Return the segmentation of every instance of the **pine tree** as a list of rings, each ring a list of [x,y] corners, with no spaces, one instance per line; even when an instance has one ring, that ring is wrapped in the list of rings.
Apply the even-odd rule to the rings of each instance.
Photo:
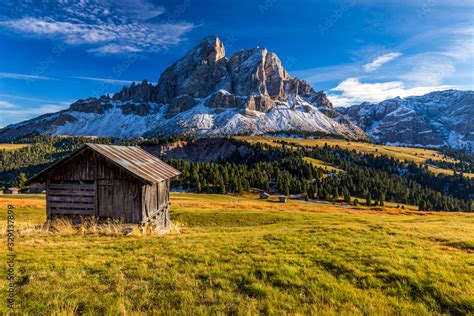
[[[371,195],[369,192],[366,197],[366,204],[367,206],[371,206],[372,204]]]
[[[426,210],[426,203],[422,198],[419,202],[418,207],[419,207],[419,211],[423,211]]]
[[[18,189],[22,190],[26,188],[25,183],[27,181],[27,177],[25,173],[21,172],[18,177],[16,181],[15,180],[15,185]]]
[[[351,197],[349,192],[347,188],[345,187],[344,186],[343,191],[344,200],[346,203],[350,203],[350,197]]]
[[[379,196],[379,203],[377,203],[381,206],[384,206],[385,195],[382,191]]]
[[[226,189],[223,177],[221,176],[219,180],[219,184],[220,194],[226,194]]]

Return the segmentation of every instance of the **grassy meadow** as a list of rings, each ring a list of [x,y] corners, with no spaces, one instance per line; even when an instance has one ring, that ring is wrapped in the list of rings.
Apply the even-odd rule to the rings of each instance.
[[[12,151],[13,150],[19,149],[30,146],[32,145],[28,144],[0,144],[0,150]]]
[[[469,214],[445,213],[424,213],[387,207],[368,208],[297,201],[290,201],[285,204],[271,200],[258,200],[255,195],[231,196],[172,193],[172,220],[179,230],[163,235],[134,233],[127,235],[114,231],[85,232],[66,229],[53,233],[34,228],[44,222],[44,196],[0,196],[0,211],[4,222],[7,204],[16,205],[17,238],[15,243],[16,261],[16,312],[34,314],[125,314],[141,312],[160,314],[288,314],[404,314],[420,315],[435,314],[474,314],[474,216]],[[5,314],[6,280],[1,276],[0,313]],[[2,258],[5,258],[5,247],[1,247]],[[2,243],[6,244],[3,225]]]
[[[383,145],[370,143],[327,138],[315,139],[307,139],[287,138],[264,136],[237,136],[234,138],[254,143],[263,143],[274,146],[283,146],[277,141],[285,141],[291,143],[296,143],[303,146],[317,146],[321,147],[326,144],[330,146],[338,146],[343,149],[354,150],[363,153],[375,155],[386,155],[403,161],[407,160],[420,164],[425,164],[428,159],[436,161],[456,162],[456,160],[445,156],[438,151],[432,149],[408,147]],[[440,168],[435,166],[427,166],[433,173],[437,174],[441,173],[450,175],[454,174],[453,170]],[[474,174],[468,173],[463,174],[469,178],[474,178]]]

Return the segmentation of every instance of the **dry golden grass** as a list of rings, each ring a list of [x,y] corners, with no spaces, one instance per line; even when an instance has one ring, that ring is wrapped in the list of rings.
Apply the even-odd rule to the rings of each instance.
[[[57,222],[53,233],[38,229],[18,234],[15,244],[16,263],[15,308],[12,312],[0,303],[0,314],[107,315],[148,314],[163,315],[245,314],[336,315],[420,315],[449,314],[470,315],[474,313],[474,289],[472,276],[474,241],[474,215],[468,214],[411,212],[387,207],[383,209],[291,201],[286,204],[260,199],[255,195],[234,196],[224,195],[172,193],[171,220],[180,227],[181,234],[154,235],[117,233],[114,224],[103,233],[93,224],[76,227],[67,221]],[[29,207],[45,197],[2,196],[2,205],[15,203],[17,219],[22,213],[32,226],[44,223],[44,202],[37,207]],[[7,280],[3,276],[0,280],[0,301],[6,302]],[[6,208],[0,207],[0,216],[6,216]],[[0,254],[3,258],[7,252],[2,246]]]
[[[32,146],[29,144],[0,144],[0,150],[7,150],[7,151],[19,149],[26,147]]]
[[[307,162],[311,163],[314,166],[320,168],[329,172],[337,173],[341,173],[344,172],[344,171],[320,160],[313,158],[307,157],[302,158]]]
[[[326,144],[329,146],[338,146],[343,149],[355,150],[361,153],[366,153],[376,155],[386,155],[404,161],[406,160],[415,162],[419,164],[425,164],[428,159],[436,161],[456,162],[458,161],[448,157],[446,157],[438,151],[430,149],[408,147],[381,145],[362,142],[325,138],[319,139],[303,139],[285,138],[262,136],[237,136],[234,138],[254,143],[258,142],[277,147],[283,146],[276,141],[285,141],[289,143],[296,143],[303,146],[317,146],[321,147]],[[438,168],[429,166],[429,169],[436,174],[446,174],[450,175],[454,174],[453,170]],[[465,176],[472,178],[474,178],[474,174],[470,173],[466,173]]]
[[[340,202],[334,204],[323,201],[311,201],[293,200],[289,199],[286,203],[280,203],[277,196],[271,196],[266,200],[261,200],[257,195],[249,194],[232,196],[228,195],[201,194],[179,193],[172,193],[171,195],[174,207],[182,209],[196,208],[202,211],[213,211],[226,209],[230,210],[237,209],[250,212],[271,210],[281,212],[309,212],[332,213],[361,214],[385,214],[400,215],[404,214],[417,215],[460,216],[466,215],[465,213],[453,212],[422,212],[418,211],[413,207],[405,206],[405,209],[397,208],[395,203],[386,202],[387,206],[368,207],[363,205],[355,206]],[[363,203],[363,199],[358,200]]]
[[[36,195],[31,197],[27,195],[21,196],[26,198],[15,198],[15,196],[11,195],[0,195],[0,208],[6,208],[8,204],[9,205],[13,205],[15,208],[26,207],[45,207],[46,203],[44,196],[36,196]]]

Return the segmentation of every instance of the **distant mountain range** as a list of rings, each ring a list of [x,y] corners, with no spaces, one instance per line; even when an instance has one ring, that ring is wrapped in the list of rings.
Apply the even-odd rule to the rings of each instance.
[[[376,104],[364,103],[346,108],[336,109],[355,124],[363,129],[369,137],[378,142],[397,145],[410,145],[436,147],[446,146],[458,149],[463,149],[474,152],[474,91],[445,90],[429,93],[425,95],[408,97],[403,99],[399,98],[390,99]]]
[[[262,48],[238,51],[229,58],[225,56],[224,45],[217,36],[209,36],[163,72],[155,86],[146,81],[126,87],[112,96],[79,100],[70,105],[69,109],[55,113],[45,115],[0,129],[0,142],[38,134],[55,135],[114,137],[121,138],[154,137],[184,134],[210,137],[241,134],[259,134],[292,130],[314,131],[342,135],[351,139],[362,139],[368,136],[376,141],[409,145],[436,146],[448,145],[457,148],[472,148],[474,137],[470,121],[473,116],[473,93],[453,90],[431,93],[425,96],[389,100],[376,104],[364,103],[347,108],[335,109],[324,93],[315,91],[306,81],[291,77],[283,67],[277,55]]]

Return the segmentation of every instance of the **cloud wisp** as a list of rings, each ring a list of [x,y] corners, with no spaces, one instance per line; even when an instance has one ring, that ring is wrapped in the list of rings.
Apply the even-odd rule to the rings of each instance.
[[[99,82],[108,83],[106,84],[121,85],[126,84],[128,85],[134,83],[139,83],[143,80],[128,80],[112,79],[106,78],[88,77],[77,76],[71,78],[82,80],[94,81]]]
[[[0,109],[11,108],[15,107],[15,105],[10,102],[4,100],[0,100]]]
[[[0,128],[8,125],[12,122],[17,122],[27,120],[40,115],[57,112],[65,109],[67,107],[63,104],[43,104],[39,106],[35,107],[27,107],[9,102],[9,101],[0,100]]]
[[[367,73],[373,72],[379,68],[383,65],[393,60],[402,55],[401,53],[397,52],[392,52],[380,56],[376,58],[371,62],[367,64],[364,65],[364,71]]]
[[[347,106],[364,102],[377,102],[396,97],[405,97],[413,95],[422,95],[434,91],[449,89],[472,89],[472,66],[474,62],[474,27],[453,26],[449,29],[439,30],[438,34],[437,47],[432,47],[427,51],[423,51],[410,54],[406,52],[402,53],[395,51],[378,56],[368,63],[363,64],[355,63],[345,68],[349,70],[345,77],[340,79],[339,83],[328,91],[328,96],[335,106]],[[418,45],[423,46],[425,42],[421,40]],[[471,81],[470,87],[464,83]],[[355,71],[356,66],[359,65],[359,71]],[[434,41],[430,34],[429,41]],[[312,78],[310,73],[307,78]],[[417,38],[423,39],[423,35]],[[329,73],[323,76],[329,77]]]
[[[54,80],[54,78],[44,76],[32,75],[28,75],[16,73],[0,72],[0,78],[14,79],[31,80]]]
[[[183,22],[159,22],[164,9],[144,0],[131,0],[118,2],[86,0],[72,2],[68,1],[63,1],[59,3],[46,0],[34,6],[24,1],[14,5],[25,6],[23,15],[13,18],[6,16],[0,21],[0,27],[31,37],[56,39],[62,41],[68,45],[82,45],[87,46],[87,50],[92,53],[101,55],[120,54],[157,51],[179,43],[183,40],[185,34],[194,28],[193,23]]]

